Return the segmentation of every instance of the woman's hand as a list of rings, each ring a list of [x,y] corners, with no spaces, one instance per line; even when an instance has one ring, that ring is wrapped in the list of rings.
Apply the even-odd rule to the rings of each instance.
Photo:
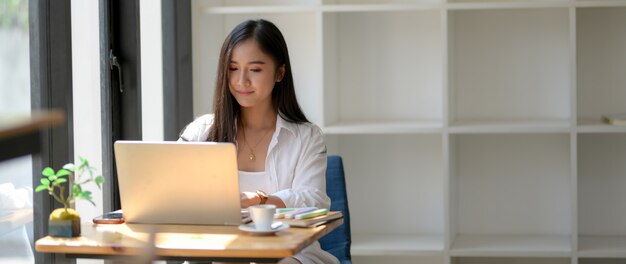
[[[241,208],[247,208],[253,205],[255,205],[260,204],[261,200],[261,197],[255,192],[243,192],[240,194],[241,202]],[[284,202],[278,197],[269,195],[266,204],[272,204],[276,205],[277,208],[285,208],[286,206]]]
[[[259,204],[261,199],[256,192],[242,192],[240,196],[241,200],[241,208],[247,208],[250,206],[254,205]]]

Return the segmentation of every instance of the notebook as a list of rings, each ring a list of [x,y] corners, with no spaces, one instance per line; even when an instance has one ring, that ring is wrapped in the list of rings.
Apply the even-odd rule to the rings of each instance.
[[[158,142],[117,140],[114,145],[122,210],[126,221],[131,223],[233,225],[241,224],[240,198],[236,154],[236,149],[233,143],[196,142]]]

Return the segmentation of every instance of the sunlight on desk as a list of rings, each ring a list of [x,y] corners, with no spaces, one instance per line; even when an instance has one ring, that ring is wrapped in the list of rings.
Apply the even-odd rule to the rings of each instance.
[[[225,249],[228,244],[233,242],[238,237],[234,235],[215,235],[193,234],[160,233],[157,235],[157,243],[159,248],[176,249],[202,249],[221,250]]]
[[[155,243],[157,248],[170,249],[195,249],[220,250],[224,249],[237,238],[237,234],[230,234],[220,229],[212,230],[209,234],[206,227],[201,226],[167,225],[148,225],[127,224],[118,226],[113,225],[109,226],[96,226],[97,230],[106,232],[115,232],[127,237],[131,237],[140,241],[147,242],[151,233],[156,233],[156,239]]]
[[[43,241],[42,240],[41,245],[50,246],[70,246],[74,247],[79,246],[99,246],[100,244],[96,241],[91,240],[83,238],[84,237],[79,237],[77,238],[57,238],[53,240],[49,240]]]
[[[236,239],[238,235],[232,234],[223,234],[205,233],[206,229],[199,226],[186,226],[164,225],[160,226],[150,225],[143,225],[128,224],[120,226],[108,225],[99,225],[95,228],[107,237],[117,238],[121,236],[131,237],[143,242],[148,242],[151,233],[156,233],[156,239],[155,243],[157,248],[168,249],[194,249],[217,250],[222,250]]]

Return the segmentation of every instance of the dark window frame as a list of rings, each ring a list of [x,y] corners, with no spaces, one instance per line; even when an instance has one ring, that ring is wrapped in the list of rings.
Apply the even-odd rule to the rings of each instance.
[[[164,122],[164,140],[177,140],[182,129],[193,120],[193,78],[192,71],[193,67],[192,60],[192,13],[190,0],[162,0],[163,74]]]
[[[115,141],[125,139],[142,140],[141,83],[140,21],[139,12],[139,0],[99,0],[100,23],[99,21],[100,38],[101,84],[102,125],[103,175],[107,183],[103,189],[103,200],[105,212],[121,209],[121,206],[113,146]],[[113,62],[111,55],[115,56],[120,68],[112,67]]]
[[[33,190],[38,185],[42,169],[46,166],[58,168],[73,160],[73,118],[72,73],[71,18],[71,0],[57,0],[53,4],[45,0],[29,0],[29,15],[31,106],[32,111],[45,111],[55,109],[63,110],[65,114],[65,122],[57,127],[41,129],[41,145],[40,152],[32,155],[33,179]],[[33,193],[33,234],[35,240],[47,235],[48,227],[48,217],[52,210],[63,206],[56,202],[45,192]],[[36,263],[75,263],[75,261],[66,259],[64,255],[34,252]]]

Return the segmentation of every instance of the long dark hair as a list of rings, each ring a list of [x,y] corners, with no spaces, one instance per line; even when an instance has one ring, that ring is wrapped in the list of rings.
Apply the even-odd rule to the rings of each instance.
[[[209,132],[208,141],[225,142],[234,142],[236,137],[236,120],[241,111],[241,107],[230,92],[228,79],[229,71],[229,65],[233,48],[239,43],[252,38],[257,42],[261,50],[272,58],[276,64],[276,72],[281,65],[285,65],[285,72],[281,81],[275,83],[272,94],[272,105],[279,115],[288,122],[297,123],[309,122],[297,102],[287,46],[282,34],[274,24],[266,20],[259,19],[245,21],[236,26],[226,38],[224,42],[220,53],[213,105],[214,120]]]

